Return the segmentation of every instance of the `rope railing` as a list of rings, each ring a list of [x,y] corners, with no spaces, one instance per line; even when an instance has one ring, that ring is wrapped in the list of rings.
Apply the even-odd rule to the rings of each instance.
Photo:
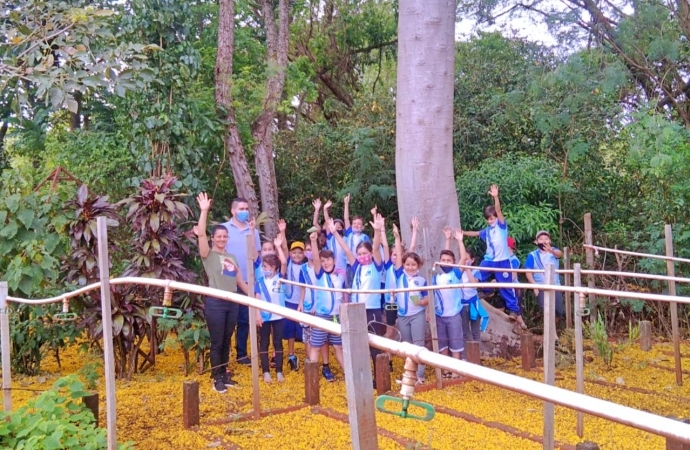
[[[582,270],[580,274],[587,275],[616,276],[624,278],[633,278],[648,279],[662,281],[674,281],[684,283],[690,283],[690,278],[670,276],[666,275],[649,274],[632,272],[626,272],[599,270]],[[482,271],[497,272],[520,273],[535,273],[544,274],[546,270],[534,269],[524,269],[502,268],[483,267],[454,264],[439,262],[435,262],[434,266],[454,267],[464,269],[470,269]],[[555,271],[556,274],[574,274],[574,270],[570,269],[560,269]]]
[[[659,259],[669,261],[681,262],[686,263],[690,263],[690,259],[676,257],[642,253],[623,250],[615,249],[587,244],[583,244],[583,247],[592,249],[596,251],[601,251],[610,253],[614,253],[640,257],[654,259]]]
[[[422,363],[457,373],[481,382],[487,383],[535,398],[589,414],[682,442],[690,443],[690,425],[650,413],[542,383],[432,352],[423,347],[409,343],[395,341],[369,333],[368,338],[370,346]],[[109,280],[112,285],[134,284],[161,287],[193,293],[230,301],[279,315],[288,319],[314,327],[336,335],[342,335],[342,329],[340,324],[243,295],[202,286],[174,281],[132,277],[123,277]],[[26,303],[39,302],[43,304],[62,301],[65,296],[72,297],[83,294],[100,286],[95,284],[50,299],[34,300],[21,299],[14,297],[6,299],[18,303]],[[520,286],[514,283],[491,284],[495,286]],[[371,293],[390,292],[383,290],[359,291]],[[487,284],[474,283],[471,287],[487,287]],[[549,285],[541,288],[563,288]],[[340,289],[344,292],[354,292],[350,289]],[[288,282],[292,284],[306,286],[300,283]],[[431,286],[428,288],[442,288],[439,286]],[[449,289],[455,286],[444,286]],[[321,288],[330,291],[335,289]],[[690,299],[683,300],[690,303]]]

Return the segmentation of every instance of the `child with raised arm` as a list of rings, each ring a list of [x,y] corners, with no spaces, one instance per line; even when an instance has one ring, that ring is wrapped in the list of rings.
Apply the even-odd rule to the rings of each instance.
[[[335,238],[334,233],[331,233],[328,224],[331,220],[330,213],[330,208],[332,205],[332,201],[328,200],[323,206],[324,220],[324,227],[326,231],[326,248],[334,253],[336,267],[335,270],[340,275],[347,281],[347,258],[344,251],[339,246]],[[344,222],[339,219],[335,219],[334,221],[336,229],[336,233],[343,237],[345,230]]]
[[[462,309],[462,296],[459,288],[434,290],[435,300],[435,308],[439,350],[441,354],[450,355],[457,359],[461,359],[461,354],[464,350],[464,343],[462,321],[460,313]],[[440,265],[438,273],[434,274],[432,280],[432,286],[459,285],[462,281],[462,272],[459,268]],[[449,227],[444,227],[443,231],[446,238],[446,248],[440,252],[440,263],[455,264],[455,255],[450,249],[450,242],[452,231]],[[443,377],[458,378],[457,374],[446,372]]]
[[[349,193],[344,199],[344,219],[345,229],[344,236],[350,250],[354,255],[361,242],[367,242],[371,243],[371,239],[364,232],[364,218],[358,215],[354,216],[350,222],[349,209],[351,197]],[[373,247],[378,253],[379,251],[378,246]]]
[[[311,361],[318,361],[319,351],[323,358],[322,374],[327,381],[332,382],[335,378],[330,368],[328,360],[328,344],[332,345],[339,364],[343,367],[342,341],[340,336],[333,335],[314,327],[311,333],[311,347],[309,357]],[[327,249],[322,249],[313,261],[315,276],[315,286],[336,289],[344,289],[344,278],[335,272],[335,261],[333,253]],[[339,323],[339,308],[343,300],[343,293],[314,289],[315,297],[313,311],[316,317]],[[310,236],[312,247],[316,245],[317,234],[313,232]]]
[[[465,343],[471,341],[480,342],[481,336],[481,331],[485,331],[489,318],[481,303],[476,288],[461,288],[461,305],[462,303],[461,315],[463,331],[463,335]],[[455,235],[459,251],[459,265],[471,266],[474,265],[474,255],[465,248],[463,240],[463,231],[457,228]],[[479,270],[467,268],[463,270],[461,282],[464,284],[478,282]]]
[[[284,382],[283,367],[283,334],[285,319],[275,314],[257,309],[256,314],[256,323],[259,328],[260,346],[260,358],[264,382],[272,383],[268,354],[269,341],[272,335],[273,346],[275,354],[276,377],[278,382]],[[285,306],[279,287],[279,279],[285,275],[287,268],[287,259],[282,247],[282,235],[278,234],[274,242],[279,255],[266,255],[262,261],[262,275],[255,283],[256,298],[280,306]]]
[[[508,245],[508,228],[502,212],[499,197],[499,189],[497,185],[491,185],[489,192],[494,201],[494,205],[487,206],[484,210],[484,216],[488,224],[487,228],[480,231],[464,231],[464,236],[478,237],[486,242],[486,252],[479,268],[483,267],[503,269],[511,269],[510,253]],[[510,319],[518,321],[521,327],[525,328],[515,290],[511,288],[500,288],[499,292],[504,300]],[[513,276],[511,271],[498,271],[494,272],[482,271],[478,279],[483,282],[487,280],[493,275],[498,283],[513,283]]]
[[[399,292],[394,295],[397,306],[398,316],[397,326],[404,342],[409,342],[424,347],[426,334],[427,318],[428,292],[423,289],[427,284],[425,279],[418,274],[423,263],[421,257],[413,252],[406,252],[400,259],[396,258],[395,267],[396,289],[419,288],[419,291]],[[395,239],[396,254],[402,254],[402,244],[398,228],[394,224],[393,231]],[[417,384],[423,384],[425,380],[425,365],[419,363],[417,371]]]
[[[307,262],[305,255],[305,247],[304,243],[297,241],[293,242],[288,253],[287,239],[285,234],[287,226],[284,220],[280,219],[278,224],[280,233],[282,237],[282,248],[284,253],[288,254],[286,280],[302,283],[306,282],[305,281],[302,270],[302,266]],[[297,371],[299,367],[299,362],[297,357],[294,353],[294,346],[296,338],[301,340],[301,334],[302,328],[298,323],[285,318],[284,333],[284,339],[288,339],[288,363],[291,370]],[[303,288],[301,287],[285,283],[283,289],[285,306],[294,310],[298,310]]]
[[[334,222],[331,218],[328,224],[331,234],[335,236],[337,242],[346,255],[348,262],[352,269],[353,275],[352,290],[379,290],[381,283],[381,272],[382,264],[380,252],[372,250],[379,247],[381,238],[380,231],[383,218],[378,214],[375,223],[375,230],[373,243],[365,241],[360,242],[356,249],[356,255],[350,250],[348,245],[343,238],[337,233]],[[376,334],[382,337],[385,333],[385,327],[382,322],[382,314],[380,294],[352,293],[350,303],[362,303],[366,304],[367,322],[371,324],[369,328]],[[370,346],[370,354],[376,368],[375,360],[380,351]],[[374,384],[376,378],[374,373]]]
[[[305,255],[307,260],[306,264],[302,265],[302,275],[305,284],[316,286],[316,276],[314,268],[314,259],[318,257],[319,251],[314,254],[313,249],[318,248],[318,241],[316,247],[311,241],[305,242]],[[301,296],[298,311],[313,314],[316,295],[316,290],[311,288],[303,288]],[[302,324],[302,336],[306,351],[307,361],[310,361],[311,347],[311,338],[312,328]],[[328,345],[321,348],[322,357],[324,364],[328,365],[329,360]]]

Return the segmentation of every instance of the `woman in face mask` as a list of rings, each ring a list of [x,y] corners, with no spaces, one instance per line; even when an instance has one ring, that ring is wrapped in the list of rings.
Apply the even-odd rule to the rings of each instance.
[[[353,290],[380,290],[382,265],[381,254],[379,250],[381,241],[381,230],[384,226],[384,218],[378,213],[374,222],[374,234],[373,245],[369,242],[361,242],[356,248],[356,255],[352,252],[342,236],[338,234],[334,220],[330,219],[327,223],[330,232],[335,238],[340,248],[345,254],[354,274],[352,285]],[[351,294],[350,303],[362,303],[366,304],[367,320],[370,324],[370,330],[382,337],[385,333],[385,326],[382,321],[381,293],[356,293]],[[381,352],[377,349],[370,348],[370,353],[375,366],[375,358]],[[374,380],[377,378],[374,373]]]

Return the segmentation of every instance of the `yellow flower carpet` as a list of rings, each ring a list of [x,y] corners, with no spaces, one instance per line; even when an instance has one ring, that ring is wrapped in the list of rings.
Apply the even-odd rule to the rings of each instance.
[[[250,367],[231,365],[240,387],[230,388],[225,395],[213,392],[208,374],[184,377],[182,351],[170,349],[158,356],[156,366],[143,374],[135,374],[132,381],[117,381],[117,410],[118,442],[133,441],[136,448],[149,450],[164,449],[350,449],[350,435],[347,420],[348,411],[342,370],[332,363],[338,381],[331,383],[321,380],[321,409],[304,406],[304,382],[302,370],[291,372],[285,367],[286,383],[267,384],[260,382],[262,417],[259,421],[242,418],[252,410],[251,373]],[[429,422],[402,419],[391,415],[376,413],[380,449],[539,449],[542,430],[542,402],[476,381],[469,381],[440,390],[433,389],[415,394],[415,400],[429,402],[438,408],[435,418]],[[665,416],[690,417],[690,372],[684,373],[684,386],[676,387],[671,343],[657,343],[650,352],[643,352],[632,346],[614,355],[613,367],[608,368],[596,357],[585,365],[586,394]],[[665,450],[665,438],[585,415],[585,436],[581,440],[576,434],[576,413],[557,406],[555,433],[557,448],[574,449],[576,444],[585,440],[596,442],[602,450],[625,449]],[[60,369],[52,356],[46,356],[43,363],[44,374],[37,377],[14,376],[12,398],[15,409],[40,390],[49,388],[57,378],[77,372],[87,358],[75,345],[62,352]],[[186,431],[182,424],[182,385],[185,380],[199,381],[201,427]],[[517,359],[484,361],[485,365],[521,376],[542,380],[541,369],[523,372]],[[575,391],[574,366],[557,372],[557,386]],[[100,426],[105,424],[104,383],[102,377],[97,384],[100,395]],[[395,357],[393,377],[401,376],[403,361]],[[428,384],[435,385],[433,368],[427,368]],[[690,358],[683,357],[684,371],[690,369]],[[683,345],[683,356],[690,355],[690,345]],[[298,356],[304,361],[303,349],[298,343]]]

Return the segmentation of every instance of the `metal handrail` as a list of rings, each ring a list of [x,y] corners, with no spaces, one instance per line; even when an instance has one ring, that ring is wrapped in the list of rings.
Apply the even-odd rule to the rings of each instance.
[[[604,400],[599,399],[502,372],[432,352],[423,347],[408,343],[395,341],[369,333],[368,337],[370,346],[404,357],[410,357],[415,361],[451,371],[471,378],[549,402],[679,441],[690,443],[690,425],[667,418]],[[170,288],[226,300],[276,314],[291,320],[315,327],[336,335],[342,335],[340,324],[243,295],[198,285],[173,281],[134,277],[123,277],[110,280],[110,284],[135,284]],[[98,283],[54,298],[40,300],[43,304],[53,302],[62,301],[65,296],[75,296],[99,287]],[[491,284],[495,286],[502,285],[517,287],[516,283]],[[11,298],[13,302],[26,303],[25,299]],[[559,286],[542,286],[542,288],[558,288]],[[475,283],[471,286],[487,286]]]

